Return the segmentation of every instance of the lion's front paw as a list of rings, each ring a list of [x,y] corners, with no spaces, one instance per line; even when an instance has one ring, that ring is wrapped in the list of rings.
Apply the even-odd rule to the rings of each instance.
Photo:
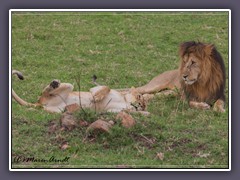
[[[224,113],[225,112],[224,105],[224,101],[220,99],[218,99],[214,104],[213,110],[215,111]]]
[[[204,102],[202,102],[190,101],[189,103],[190,107],[201,109],[207,110],[205,109],[210,109],[210,105]]]
[[[60,80],[56,80],[58,79],[54,80],[50,83],[50,85],[53,89],[58,88],[60,84]]]
[[[200,102],[199,105],[200,108],[203,109],[210,109],[210,105],[204,102]]]

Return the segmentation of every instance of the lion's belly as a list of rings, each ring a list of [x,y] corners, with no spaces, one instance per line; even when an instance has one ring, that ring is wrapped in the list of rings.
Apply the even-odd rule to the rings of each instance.
[[[67,105],[76,104],[80,105],[84,108],[92,108],[93,104],[93,98],[91,93],[87,92],[74,92],[70,94],[67,99]]]
[[[98,102],[96,108],[101,111],[105,111],[116,112],[122,111],[121,110],[130,108],[130,103],[127,103],[124,97],[118,92],[114,90],[111,90],[107,96],[100,102]]]

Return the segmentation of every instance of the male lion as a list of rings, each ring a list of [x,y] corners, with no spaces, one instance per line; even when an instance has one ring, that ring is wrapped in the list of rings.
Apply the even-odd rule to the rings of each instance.
[[[215,111],[225,112],[224,106],[225,100],[224,90],[225,86],[226,77],[225,72],[225,68],[223,60],[219,52],[218,52],[213,44],[207,44],[199,42],[189,41],[191,42],[185,42],[180,45],[179,53],[181,60],[179,68],[175,70],[165,72],[152,79],[149,83],[141,87],[138,87],[137,89],[139,93],[144,94],[155,93],[163,90],[168,89],[172,90],[176,88],[180,89],[183,93],[184,97],[188,100],[190,107],[193,107],[203,109],[209,109],[211,105]]]
[[[132,112],[138,112],[146,115],[149,113],[145,111],[145,102],[141,94],[137,93],[137,91],[133,88],[129,90],[124,92],[120,92],[116,90],[111,89],[106,86],[101,86],[99,85],[90,89],[90,92],[79,92],[73,91],[73,85],[69,83],[62,83],[58,80],[53,80],[48,86],[44,88],[42,94],[36,103],[29,103],[20,98],[12,89],[12,95],[15,100],[20,104],[25,106],[36,107],[41,107],[45,110],[49,112],[63,112],[67,106],[75,105],[76,104],[83,108],[89,108],[98,111],[119,112],[125,110]],[[23,77],[20,71],[13,70],[12,73],[17,75],[19,79],[23,80]]]

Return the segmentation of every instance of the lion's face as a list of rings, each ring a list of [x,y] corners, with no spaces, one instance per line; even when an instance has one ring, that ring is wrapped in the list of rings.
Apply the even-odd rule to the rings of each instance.
[[[139,92],[135,89],[137,88],[132,87],[130,90],[130,93],[126,94],[125,99],[134,107],[136,111],[144,111],[146,108],[146,103],[142,94],[138,93]]]
[[[202,63],[199,58],[198,58],[191,53],[192,54],[186,55],[182,58],[181,67],[180,65],[180,69],[181,75],[180,73],[181,78],[186,85],[191,85],[198,81],[200,77]]]
[[[142,94],[136,94],[135,96],[135,100],[132,104],[136,109],[138,111],[144,111],[146,108],[146,104]]]

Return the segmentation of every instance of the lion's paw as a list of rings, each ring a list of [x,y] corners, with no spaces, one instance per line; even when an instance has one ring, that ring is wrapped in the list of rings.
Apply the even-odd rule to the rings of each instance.
[[[60,84],[60,80],[54,79],[56,80],[53,80],[50,84],[50,85],[53,89],[58,88]]]
[[[104,100],[102,99],[106,96],[99,94],[98,95],[94,95],[94,102],[100,102],[102,100]]]
[[[219,99],[214,103],[213,110],[215,111],[224,113],[225,112],[224,105],[224,101]]]
[[[200,102],[199,105],[202,109],[210,109],[210,105],[204,102]]]
[[[205,109],[210,109],[210,105],[204,102],[200,102],[190,101],[189,103],[190,107],[199,108],[197,109],[202,109],[207,110]]]

